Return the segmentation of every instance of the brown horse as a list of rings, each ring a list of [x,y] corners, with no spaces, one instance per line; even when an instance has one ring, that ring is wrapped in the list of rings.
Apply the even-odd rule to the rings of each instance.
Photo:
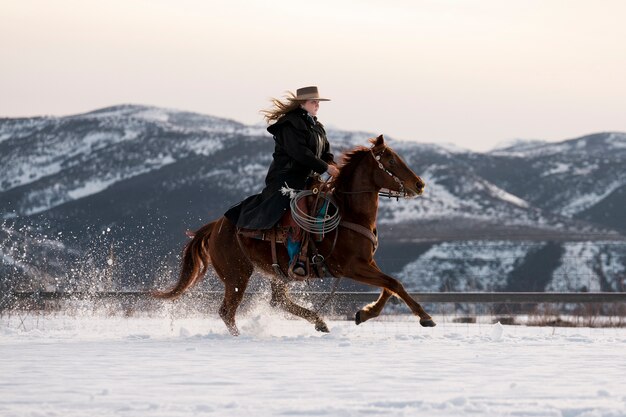
[[[379,315],[388,299],[393,295],[404,301],[414,314],[420,317],[420,325],[430,327],[435,325],[434,321],[416,301],[412,299],[399,281],[381,271],[373,258],[377,243],[376,224],[379,191],[384,190],[406,197],[414,197],[423,193],[424,183],[402,160],[394,151],[387,147],[382,136],[370,140],[372,147],[359,147],[346,154],[338,176],[332,181],[333,195],[342,218],[333,250],[333,238],[327,237],[317,245],[320,253],[326,255],[326,266],[334,277],[346,277],[362,283],[382,288],[382,292],[377,301],[366,306],[356,313],[355,322],[359,324]],[[260,268],[270,280],[272,295],[270,303],[313,323],[318,331],[328,332],[328,327],[318,314],[296,304],[289,298],[286,284],[276,277],[273,269],[270,242],[239,236],[234,225],[225,216],[198,229],[185,247],[179,281],[172,289],[155,295],[162,298],[175,298],[199,281],[206,274],[210,262],[225,286],[225,294],[219,313],[232,335],[239,335],[235,320],[236,311],[242,300],[254,267]],[[279,265],[287,266],[289,259],[286,249],[281,246],[278,252]]]

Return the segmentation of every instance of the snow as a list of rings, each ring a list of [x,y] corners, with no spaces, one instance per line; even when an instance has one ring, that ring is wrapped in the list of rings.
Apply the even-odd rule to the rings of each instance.
[[[515,205],[519,207],[525,208],[529,208],[530,204],[524,200],[498,187],[493,184],[487,182],[483,182],[485,187],[491,195],[502,200]]]
[[[561,162],[556,162],[552,168],[545,172],[540,175],[543,177],[552,175],[565,173],[570,172],[571,168],[570,164],[566,164]]]
[[[504,287],[509,275],[515,268],[517,263],[533,248],[540,247],[541,243],[527,242],[495,241],[490,242],[482,241],[462,241],[458,242],[445,242],[434,245],[415,260],[407,264],[396,275],[408,290],[437,292],[443,289],[450,291],[494,291]]]
[[[45,124],[49,122],[51,118],[47,117],[26,118],[10,119],[0,117],[0,143],[12,139],[20,139],[31,134],[33,130],[41,129]]]
[[[213,138],[197,137],[189,141],[186,145],[190,152],[194,152],[199,155],[209,156],[223,149],[223,141],[217,138]]]
[[[620,149],[625,149],[626,147],[626,133],[621,133],[615,132],[610,134],[606,141],[608,143],[610,143],[611,148]]]
[[[467,148],[462,147],[454,143],[444,142],[440,143],[434,143],[435,146],[442,148],[451,153],[469,153],[472,151]]]
[[[131,125],[123,133],[106,131],[93,131],[84,136],[75,134],[71,132],[61,137],[51,135],[39,143],[25,155],[22,149],[22,153],[14,153],[6,165],[2,167],[3,175],[9,179],[4,186],[0,186],[0,191],[6,191],[13,188],[33,183],[41,179],[55,175],[75,165],[80,156],[85,157],[97,151],[124,141],[131,141],[139,138],[140,131]]]
[[[5,315],[0,320],[0,414],[4,417],[52,416],[313,416],[413,416],[417,415],[436,416],[626,416],[626,329],[557,328],[475,324],[454,324],[441,320],[436,328],[422,329],[414,318],[392,317],[356,326],[348,321],[330,321],[331,334],[317,334],[309,323],[253,312],[239,321],[244,335],[236,339],[227,335],[221,320],[211,317],[108,317],[84,314],[75,316]]]
[[[582,167],[576,168],[572,171],[572,175],[574,175],[585,176],[590,174],[597,170],[600,167],[596,164],[589,164]]]
[[[495,341],[499,341],[502,337],[504,331],[504,327],[498,320],[492,327],[491,336],[490,334],[491,339]]]
[[[151,108],[146,110],[135,113],[134,117],[143,119],[149,121],[159,122],[164,123],[168,122],[169,118],[168,111],[165,109],[155,108]]]
[[[497,149],[490,152],[491,155],[500,156],[520,157],[525,158],[532,158],[544,156],[549,156],[567,152],[574,146],[567,142],[553,143],[545,142],[543,143],[539,141],[535,143],[530,142],[526,145],[518,146],[506,149]]]
[[[6,166],[2,169],[6,171],[2,173],[4,178],[9,178],[6,182],[6,186],[0,186],[0,192],[9,190],[13,188],[34,182],[44,177],[54,175],[62,171],[62,166],[60,161],[50,161],[44,157],[36,156],[27,161],[22,158],[17,158],[15,166]]]
[[[427,142],[405,141],[394,143],[393,149],[398,150],[408,150],[413,149],[417,146],[422,149],[427,149],[433,152],[441,154],[462,154],[471,153],[472,151],[467,148],[462,147],[456,144],[449,142]],[[410,145],[408,147],[404,146],[406,144]]]
[[[611,149],[617,151],[626,148],[626,134],[622,132],[605,132],[597,134],[585,136],[556,143],[537,141],[521,141],[518,143],[512,143],[512,146],[497,147],[488,154],[499,156],[524,157],[529,158],[542,157],[556,155],[562,153],[573,153],[581,155],[585,155],[588,151],[589,147],[599,144],[606,149]]]
[[[82,186],[70,191],[67,193],[70,198],[76,200],[99,192],[107,188],[111,185],[117,182],[117,177],[113,179],[106,180],[96,179],[85,182]]]
[[[507,153],[517,151],[523,151],[528,149],[532,149],[536,147],[541,146],[547,143],[546,141],[537,139],[527,139],[515,138],[501,141],[494,146],[489,152],[494,153],[500,152]]]
[[[431,166],[420,176],[427,184],[423,195],[418,198],[407,200],[402,200],[400,205],[393,199],[379,199],[379,209],[383,215],[379,215],[378,224],[391,224],[423,219],[428,218],[441,218],[455,216],[465,216],[470,212],[472,216],[481,211],[481,207],[474,201],[460,198],[456,195],[448,190],[448,188],[440,183],[438,177],[432,172],[437,166]]]
[[[254,124],[256,125],[247,126],[242,129],[241,129],[240,133],[247,136],[260,136],[264,137],[271,138],[271,136],[267,131],[267,126],[264,124]]]
[[[624,185],[622,181],[616,180],[599,190],[589,191],[570,200],[560,211],[563,214],[567,216],[572,216],[589,208],[601,201],[617,189]]]
[[[6,140],[11,138],[12,136],[12,134],[10,133],[0,133],[0,143]]]
[[[72,184],[74,188],[68,189],[63,189],[61,184],[57,183],[45,188],[37,189],[29,193],[28,199],[32,206],[24,211],[24,214],[31,215],[39,213],[60,205],[70,200],[75,200],[89,196],[100,192],[106,189],[112,185],[121,181],[127,179],[158,169],[176,162],[176,159],[172,155],[160,153],[157,157],[145,159],[143,163],[121,169],[116,172],[111,171],[107,172],[92,171],[86,179],[80,177]],[[219,149],[221,146],[214,145],[214,141],[203,141],[195,145],[198,149],[198,153],[202,152],[209,154]],[[35,202],[40,202],[36,206]]]
[[[155,125],[167,125],[166,130],[178,133],[195,134],[176,143],[177,148],[165,149],[164,152],[180,152],[181,148],[186,151],[204,155],[209,155],[222,148],[223,134],[228,131],[238,133],[247,129],[245,126],[223,119],[155,107],[122,105],[80,115],[32,121],[20,121],[18,127],[12,124],[0,125],[0,135],[8,137],[32,136],[44,128],[64,126],[68,121],[79,119],[86,123],[100,118],[101,124],[85,134],[83,131],[61,130],[61,134],[53,133],[41,136],[24,155],[24,149],[15,148],[14,154],[0,166],[0,170],[6,179],[0,186],[0,191],[6,191],[17,187],[33,184],[39,180],[60,174],[65,170],[73,168],[96,155],[96,151],[106,150],[122,142],[145,141],[154,135],[151,130]],[[35,190],[29,198],[36,207],[27,213],[31,214],[46,210],[67,201],[66,195],[49,197],[49,186],[44,182],[43,186],[48,188],[43,190]],[[150,164],[147,170],[140,166],[139,174],[156,169],[174,161]],[[118,175],[113,182],[124,180],[135,175],[132,166],[127,174]],[[72,193],[85,197],[88,184]],[[107,182],[113,178],[101,178],[98,171],[98,178]],[[207,132],[218,133],[208,138]],[[176,123],[172,123],[172,118],[176,119]]]
[[[547,291],[561,291],[565,292],[586,290],[587,291],[607,291],[602,288],[601,279],[605,280],[606,284],[612,287],[611,290],[618,291],[622,288],[626,270],[623,260],[625,256],[623,244],[612,242],[569,242],[563,244],[564,253],[561,257],[561,263],[552,274],[552,278],[547,286]]]
[[[96,110],[81,114],[72,115],[66,117],[85,118],[83,117],[96,118],[116,118],[125,117],[134,113],[138,111],[147,110],[153,107],[141,105],[125,104],[120,104],[122,105],[117,105],[98,109]]]
[[[507,224],[536,224],[538,220],[532,218],[526,210],[522,211],[518,209],[530,209],[530,203],[508,192],[485,180],[476,180],[461,185],[466,189],[452,191],[444,183],[448,178],[441,178],[437,172],[441,169],[438,165],[433,165],[424,171],[421,177],[426,183],[424,194],[418,198],[402,200],[401,204],[397,204],[396,200],[380,199],[379,208],[381,214],[378,219],[380,224],[392,224],[404,222],[455,217],[489,220],[497,218],[504,220]],[[494,208],[493,201],[490,201],[491,206],[485,206],[485,193],[505,204],[509,210]],[[511,210],[515,210],[513,215]]]
[[[240,179],[237,183],[238,188],[244,190],[248,195],[259,191],[259,185],[264,183],[263,179],[267,172],[267,165],[252,163],[241,166],[239,166],[237,172]]]

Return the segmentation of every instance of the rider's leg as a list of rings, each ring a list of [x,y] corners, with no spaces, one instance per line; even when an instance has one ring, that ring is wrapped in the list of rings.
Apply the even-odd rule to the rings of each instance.
[[[306,263],[306,253],[303,257],[300,253],[302,246],[303,231],[300,227],[294,220],[289,211],[283,217],[281,224],[290,228],[290,232],[287,238],[286,245],[290,261],[290,271],[299,276],[307,276]],[[297,203],[301,210],[306,210],[306,204],[303,199]]]

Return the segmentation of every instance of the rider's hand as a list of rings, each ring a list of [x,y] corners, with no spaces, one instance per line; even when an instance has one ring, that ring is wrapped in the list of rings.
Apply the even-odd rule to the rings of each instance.
[[[339,174],[339,170],[335,165],[331,165],[329,164],[327,169],[327,173],[331,176],[333,177],[337,177]]]

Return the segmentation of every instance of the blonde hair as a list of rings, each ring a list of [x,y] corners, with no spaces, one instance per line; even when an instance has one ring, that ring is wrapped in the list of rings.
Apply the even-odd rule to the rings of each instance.
[[[296,96],[292,91],[287,91],[285,97],[286,99],[282,101],[276,98],[271,98],[271,100],[273,107],[269,109],[260,111],[264,116],[264,118],[269,125],[274,123],[283,116],[290,112],[299,107],[302,101],[296,100]]]

